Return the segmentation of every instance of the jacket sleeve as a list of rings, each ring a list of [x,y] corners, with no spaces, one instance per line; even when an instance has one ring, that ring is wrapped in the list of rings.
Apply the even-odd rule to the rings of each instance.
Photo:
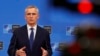
[[[50,40],[50,36],[48,32],[47,37],[46,44],[47,50],[49,54],[47,55],[52,56],[52,50],[50,42],[52,42]]]
[[[13,35],[10,41],[10,43],[8,49],[8,56],[15,56],[16,50],[17,49],[16,46],[17,44],[16,39],[17,41],[16,34],[14,32]]]
[[[46,37],[44,42],[43,47],[44,48],[48,51],[48,56],[52,56],[52,50],[50,42],[50,35],[47,31],[46,33]]]

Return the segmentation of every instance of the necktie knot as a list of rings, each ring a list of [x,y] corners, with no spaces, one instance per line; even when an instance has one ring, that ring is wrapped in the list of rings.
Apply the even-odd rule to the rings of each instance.
[[[30,30],[33,30],[33,28],[30,28]]]

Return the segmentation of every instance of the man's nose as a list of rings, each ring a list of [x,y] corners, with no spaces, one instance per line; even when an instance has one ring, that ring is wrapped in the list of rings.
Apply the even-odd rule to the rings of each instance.
[[[30,18],[31,17],[34,15],[30,14]]]

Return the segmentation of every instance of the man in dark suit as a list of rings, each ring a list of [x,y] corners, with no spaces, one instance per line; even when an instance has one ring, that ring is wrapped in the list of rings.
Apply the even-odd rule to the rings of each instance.
[[[50,43],[50,37],[48,31],[47,31],[39,26],[37,25],[37,21],[39,17],[39,12],[37,7],[33,6],[28,6],[25,10],[25,17],[27,24],[17,29],[13,32],[13,36],[12,36],[8,50],[8,55],[11,56],[51,56],[52,55],[52,51]]]

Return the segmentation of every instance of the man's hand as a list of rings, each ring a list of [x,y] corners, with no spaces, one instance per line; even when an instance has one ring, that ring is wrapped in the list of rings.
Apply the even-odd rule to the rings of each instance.
[[[22,47],[22,48],[16,51],[16,56],[26,56],[26,54],[24,50],[26,47]]]
[[[48,51],[41,47],[42,52],[42,56],[48,56]]]

